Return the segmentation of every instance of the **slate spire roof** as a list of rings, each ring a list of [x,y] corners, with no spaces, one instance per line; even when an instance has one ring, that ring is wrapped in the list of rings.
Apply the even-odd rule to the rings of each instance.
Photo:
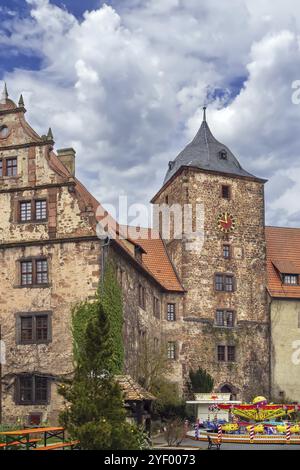
[[[212,134],[206,120],[206,107],[203,107],[203,121],[201,126],[193,140],[179,154],[174,161],[169,162],[169,167],[164,182],[165,185],[170,179],[181,167],[188,166],[210,171],[224,173],[244,177],[259,179],[242,168],[237,159],[226,145],[219,142]]]

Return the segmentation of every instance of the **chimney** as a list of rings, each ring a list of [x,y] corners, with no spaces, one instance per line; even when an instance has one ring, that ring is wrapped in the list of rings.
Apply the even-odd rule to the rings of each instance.
[[[64,148],[66,149],[61,149],[57,150],[58,157],[59,159],[65,166],[70,172],[74,177],[75,175],[75,157],[76,151],[72,148]]]

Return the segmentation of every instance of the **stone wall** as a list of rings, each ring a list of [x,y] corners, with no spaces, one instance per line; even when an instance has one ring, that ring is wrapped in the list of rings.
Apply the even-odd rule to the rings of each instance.
[[[0,287],[0,322],[2,329],[2,336],[6,346],[6,363],[1,370],[4,378],[3,395],[3,418],[4,422],[21,417],[38,408],[44,415],[44,419],[54,420],[61,405],[61,400],[57,395],[54,381],[52,385],[50,406],[16,406],[14,399],[14,383],[16,375],[26,373],[36,373],[48,375],[54,379],[70,374],[72,370],[72,341],[70,328],[71,322],[71,310],[76,303],[93,296],[98,286],[99,274],[99,262],[100,254],[99,243],[93,242],[61,243],[48,243],[38,247],[32,246],[11,248],[0,251],[1,282]],[[47,344],[37,344],[23,345],[17,344],[17,334],[16,327],[18,314],[28,312],[35,313],[49,311],[51,315],[51,341]],[[47,256],[49,263],[49,286],[41,288],[32,288],[20,287],[17,262],[20,257],[39,255]]]
[[[131,374],[133,378],[139,379],[139,367],[138,363],[139,353],[142,347],[144,340],[148,342],[151,349],[156,341],[158,345],[165,344],[168,338],[166,334],[167,327],[172,327],[171,322],[166,321],[167,315],[167,304],[170,302],[175,303],[178,312],[181,318],[182,306],[182,294],[171,293],[167,293],[156,283],[148,276],[144,275],[125,259],[121,257],[115,252],[111,250],[111,258],[117,267],[119,282],[122,287],[124,311],[124,333],[125,355],[125,372]],[[138,301],[139,297],[138,289],[140,284],[145,287],[145,309],[141,308]],[[154,314],[153,301],[154,296],[159,299],[160,305],[160,315]],[[174,365],[171,361],[170,368]]]
[[[273,299],[270,304],[271,325],[272,339],[271,349],[272,367],[272,398],[275,400],[288,400],[300,402],[300,307],[300,301],[297,300]]]
[[[184,170],[162,191],[154,202],[161,204],[165,202],[167,195],[169,204],[192,204],[194,209],[193,222],[195,227],[195,204],[204,204],[204,244],[200,251],[188,250],[184,241],[169,239],[167,245],[171,257],[181,275],[182,283],[187,291],[184,302],[183,319],[170,332],[178,344],[179,353],[178,360],[182,367],[182,372],[178,365],[174,380],[185,383],[190,368],[202,367],[207,369],[215,378],[215,389],[219,390],[224,384],[230,384],[237,393],[239,398],[251,398],[253,394],[269,394],[269,331],[267,301],[265,288],[266,284],[264,221],[264,197],[263,184],[255,180],[233,177],[190,169]],[[214,275],[219,272],[233,274],[236,280],[236,289],[233,293],[216,292],[214,284]],[[220,328],[215,325],[216,309],[233,310],[235,315],[235,328]],[[217,221],[219,214],[228,211],[236,220],[236,230],[228,235],[219,230]],[[217,362],[217,345],[234,345],[236,349],[236,362]],[[230,185],[232,197],[228,200],[221,198],[221,185]],[[231,249],[231,257],[228,261],[223,258],[222,248],[224,243],[229,244]]]

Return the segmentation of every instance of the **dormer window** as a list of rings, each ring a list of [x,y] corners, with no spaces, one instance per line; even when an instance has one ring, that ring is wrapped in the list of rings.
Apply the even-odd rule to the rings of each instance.
[[[175,165],[174,161],[169,161],[168,167],[169,165],[169,171],[171,171],[174,167],[174,163]]]
[[[282,275],[283,281],[283,283],[287,285],[298,285],[299,283],[299,276],[296,274],[284,274]]]
[[[136,259],[140,262],[142,262],[142,250],[140,246],[139,245],[135,245],[134,249],[135,255],[135,259]]]
[[[219,154],[219,158],[222,160],[227,160],[227,151],[224,149],[220,151]]]

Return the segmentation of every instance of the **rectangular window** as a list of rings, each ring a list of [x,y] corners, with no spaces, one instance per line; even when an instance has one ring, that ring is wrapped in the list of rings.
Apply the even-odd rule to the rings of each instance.
[[[225,362],[226,359],[225,354],[225,346],[218,346],[218,361],[221,362]]]
[[[217,349],[218,361],[219,362],[235,362],[236,357],[236,353],[235,346],[227,346],[219,345]]]
[[[29,201],[25,201],[20,203],[20,218],[21,222],[31,221],[31,202]]]
[[[45,220],[47,219],[47,201],[45,200],[36,200],[35,203],[35,219],[36,221]]]
[[[1,158],[0,163],[0,177],[3,177],[3,161]]]
[[[230,199],[230,186],[226,185],[222,185],[222,198],[229,199]]]
[[[232,292],[234,291],[235,285],[234,280],[234,276],[232,275],[220,274],[216,274],[215,277],[215,290],[219,291]]]
[[[223,291],[223,276],[221,275],[216,275],[215,278],[215,287],[217,291]]]
[[[177,359],[176,358],[176,343],[174,342],[168,342],[167,349],[167,358],[171,360]]]
[[[48,282],[48,264],[47,260],[37,260],[36,263],[36,283],[39,284],[47,284]]]
[[[154,315],[158,318],[160,318],[160,300],[156,297],[154,295],[153,300],[153,309]]]
[[[17,392],[16,401],[20,404],[27,405],[44,404],[48,404],[49,394],[49,385],[48,378],[43,376],[30,375],[18,376],[16,383],[17,387]]]
[[[48,316],[44,315],[38,315],[35,317],[36,337],[36,341],[40,343],[48,340]]]
[[[231,255],[230,245],[225,244],[224,246],[223,244],[223,258],[226,259],[230,259]]]
[[[17,176],[17,158],[8,158],[10,159],[6,159],[6,176]]]
[[[24,261],[22,262],[21,263],[21,283],[23,286],[26,285],[32,285],[33,283],[33,265],[32,261]]]
[[[233,284],[233,276],[225,276],[225,291],[228,292],[232,292],[233,290],[234,285]]]
[[[216,315],[216,325],[219,326],[224,326],[224,311],[222,310],[217,310]]]
[[[21,344],[26,344],[45,343],[50,340],[50,318],[49,314],[45,313],[35,313],[33,314],[20,314],[17,321],[17,328],[19,340],[17,341]]]
[[[33,339],[33,318],[31,317],[21,317],[20,321],[21,325],[20,339],[22,344],[31,343]]]
[[[143,309],[145,310],[146,303],[145,296],[145,289],[140,283],[139,288],[139,306]]]
[[[235,346],[228,346],[227,349],[227,361],[230,362],[234,362],[235,360]]]
[[[44,285],[48,284],[48,259],[35,259],[33,260],[26,260],[20,262],[21,270],[21,285],[23,286],[40,285]]]
[[[218,309],[216,312],[216,324],[217,326],[228,327],[234,327],[234,312],[230,310],[222,310]]]
[[[233,311],[226,311],[226,326],[229,327],[234,327],[234,315]]]
[[[20,201],[19,217],[21,222],[24,222],[37,221],[35,222],[47,220],[47,200],[36,200],[32,201]]]
[[[293,285],[298,285],[298,275],[292,274],[283,274],[283,282],[284,284]]]
[[[29,404],[33,403],[33,377],[31,376],[21,376],[23,377],[19,377],[19,399],[20,403]]]
[[[48,393],[48,381],[46,377],[35,377],[35,402],[38,403],[47,403]]]
[[[170,321],[175,321],[176,319],[176,308],[174,303],[168,303],[167,306],[167,320]]]

